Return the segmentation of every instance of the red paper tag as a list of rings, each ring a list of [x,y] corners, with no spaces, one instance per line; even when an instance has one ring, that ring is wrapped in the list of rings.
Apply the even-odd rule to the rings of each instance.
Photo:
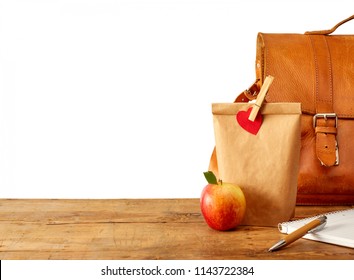
[[[240,126],[245,130],[255,135],[257,134],[261,126],[262,122],[262,116],[259,112],[257,115],[254,121],[251,121],[248,119],[250,114],[252,110],[252,107],[251,107],[246,111],[244,111],[240,110],[236,115],[236,119]]]

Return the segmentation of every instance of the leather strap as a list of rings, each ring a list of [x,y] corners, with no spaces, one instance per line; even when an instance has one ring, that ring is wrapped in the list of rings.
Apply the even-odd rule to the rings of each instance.
[[[322,35],[309,35],[313,51],[315,70],[315,78],[316,114],[314,118],[314,124],[316,135],[316,154],[322,165],[330,167],[336,165],[337,161],[337,143],[336,139],[337,129],[336,130],[337,120],[333,110],[333,92],[332,69],[331,59],[326,37]]]
[[[237,96],[234,102],[247,102],[251,100],[255,100],[256,99],[258,94],[260,91],[260,86],[259,84],[260,82],[258,78],[250,87]]]
[[[315,133],[320,133],[335,134],[336,136],[337,132],[337,128],[335,127],[317,127],[319,126],[315,127]]]
[[[353,19],[354,19],[354,15],[351,16],[343,20],[337,24],[332,28],[328,30],[310,31],[305,32],[306,35],[328,35],[334,32],[339,27],[343,24]]]

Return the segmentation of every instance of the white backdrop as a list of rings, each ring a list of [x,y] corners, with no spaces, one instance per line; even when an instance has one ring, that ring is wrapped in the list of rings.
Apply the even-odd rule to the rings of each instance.
[[[198,197],[205,184],[203,173],[207,168],[214,141],[210,103],[215,102],[230,102],[254,80],[255,49],[257,32],[275,32],[302,33],[308,30],[327,29],[354,13],[354,1],[290,1],[162,0],[158,1],[112,0],[0,0],[0,198],[149,198]],[[338,33],[354,33],[354,23],[341,27]]]

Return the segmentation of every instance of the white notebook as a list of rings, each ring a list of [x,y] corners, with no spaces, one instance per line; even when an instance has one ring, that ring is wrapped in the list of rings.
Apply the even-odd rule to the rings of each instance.
[[[351,209],[327,213],[311,217],[293,221],[281,223],[278,226],[280,232],[288,234],[292,232],[320,216],[325,215],[327,218],[327,222],[324,228],[318,232],[306,234],[303,238],[328,243],[349,247],[354,248],[354,208]]]

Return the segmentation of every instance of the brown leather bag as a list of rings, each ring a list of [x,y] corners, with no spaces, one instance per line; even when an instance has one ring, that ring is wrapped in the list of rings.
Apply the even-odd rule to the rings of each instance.
[[[354,15],[339,23],[329,30],[307,32],[303,34],[271,34],[259,33],[257,40],[256,69],[257,82],[237,98],[238,102],[254,99],[266,76],[271,75],[275,78],[266,98],[266,102],[300,102],[302,107],[301,147],[298,183],[297,204],[354,204],[354,35],[331,35],[341,24],[354,19]]]

